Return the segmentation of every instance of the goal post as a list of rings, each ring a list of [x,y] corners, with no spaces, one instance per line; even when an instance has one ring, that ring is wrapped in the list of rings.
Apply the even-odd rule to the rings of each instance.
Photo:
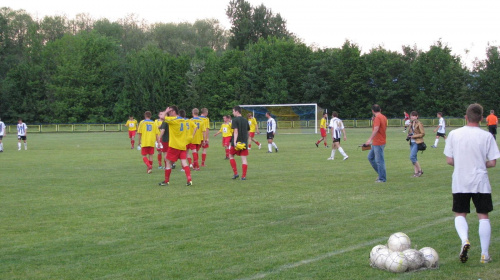
[[[269,111],[275,119],[280,133],[300,134],[313,133],[318,134],[318,122],[321,118],[324,110],[315,103],[310,103],[308,104],[273,104],[251,105],[239,105],[242,109],[242,114],[245,118],[249,112],[254,116],[259,124],[259,128],[265,128],[265,123],[267,119],[265,115]]]

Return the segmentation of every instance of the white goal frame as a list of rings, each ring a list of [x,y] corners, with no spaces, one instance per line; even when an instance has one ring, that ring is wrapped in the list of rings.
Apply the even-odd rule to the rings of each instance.
[[[302,104],[263,104],[243,105],[238,105],[242,108],[261,107],[282,107],[301,106],[314,106],[315,113],[315,117],[314,122],[315,122],[314,127],[314,133],[317,134],[318,132],[318,107],[317,103],[304,103]]]

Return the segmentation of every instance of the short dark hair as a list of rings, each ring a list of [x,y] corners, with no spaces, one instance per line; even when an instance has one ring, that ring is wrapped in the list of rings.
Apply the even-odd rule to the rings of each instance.
[[[483,108],[480,104],[476,103],[469,105],[466,111],[466,115],[468,119],[468,121],[474,123],[478,123],[481,121],[483,114]]]
[[[417,111],[413,111],[409,114],[412,116],[418,116],[418,112]]]
[[[179,114],[177,114],[183,118],[187,117],[186,116],[186,111],[182,109],[180,111],[179,109]]]
[[[152,113],[150,111],[146,111],[144,114],[145,118],[151,118]]]
[[[441,112],[437,112],[438,115],[443,116],[443,113]]]
[[[234,105],[233,110],[240,113],[241,115],[241,107],[239,106],[235,106]]]
[[[381,112],[381,108],[378,104],[374,104],[372,107],[372,111],[375,112]]]
[[[338,112],[334,111],[332,113],[333,118],[334,117],[338,117]]]
[[[179,110],[177,106],[173,105],[168,107],[177,114],[179,114]]]

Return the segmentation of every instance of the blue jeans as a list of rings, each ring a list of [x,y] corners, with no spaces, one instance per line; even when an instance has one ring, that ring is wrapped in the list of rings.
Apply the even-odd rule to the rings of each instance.
[[[414,164],[418,161],[417,157],[418,149],[418,144],[415,142],[411,142],[410,145],[410,159],[413,164]]]
[[[368,159],[373,168],[378,174],[378,180],[385,182],[386,182],[386,169],[384,155],[384,151],[385,145],[372,145],[372,149],[370,151],[368,155]]]

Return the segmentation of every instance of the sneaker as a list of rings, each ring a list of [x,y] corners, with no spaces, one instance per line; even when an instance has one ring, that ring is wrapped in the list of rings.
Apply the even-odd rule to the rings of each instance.
[[[316,147],[318,148],[319,147],[318,143],[315,143]]]
[[[467,240],[462,246],[461,251],[459,257],[460,261],[463,263],[467,262],[468,258],[468,250],[470,250],[470,242]]]
[[[189,165],[190,169],[193,169],[193,164],[191,164]]]
[[[267,151],[267,153],[272,153],[272,151]]]
[[[242,177],[241,180],[246,180],[246,177]]]
[[[134,146],[132,146],[131,149],[134,149]]]
[[[376,183],[384,183],[386,182],[379,179],[374,182]]]
[[[431,148],[437,148],[437,146],[433,145],[432,144]]]
[[[159,166],[158,169],[160,170],[164,169],[163,166]]]
[[[20,149],[22,148],[18,148],[18,151],[22,150]]]
[[[161,181],[163,182],[161,182],[157,185],[162,186],[168,186],[169,184],[169,182]]]
[[[191,186],[194,184],[192,183],[194,182],[190,181],[188,182],[187,182],[186,186]]]
[[[194,171],[200,171],[200,168],[193,168]]]
[[[258,146],[259,151],[260,150],[262,145],[260,143]]]
[[[326,159],[328,160],[334,160],[334,158],[333,157],[329,157],[329,158]]]
[[[203,163],[202,162],[201,167],[206,167],[205,163]]]
[[[350,156],[345,156],[343,159],[344,161],[348,159],[349,157]]]
[[[276,153],[278,153],[278,148],[275,148]]]
[[[152,167],[148,167],[147,172],[147,174],[151,174],[152,172]]]
[[[180,170],[181,172],[185,172],[185,171],[182,167]]]
[[[237,174],[233,176],[232,179],[236,179],[239,178],[239,175]]]
[[[481,255],[481,259],[480,263],[484,263],[482,264],[488,263],[492,261],[491,256],[488,256],[486,259],[485,255]]]
[[[175,169],[176,165],[174,163],[171,168],[171,169]]]

